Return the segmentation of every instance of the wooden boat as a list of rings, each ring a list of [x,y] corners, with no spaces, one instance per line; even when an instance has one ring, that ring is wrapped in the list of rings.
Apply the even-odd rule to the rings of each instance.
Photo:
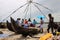
[[[13,28],[12,27],[11,22],[10,24],[7,20],[7,26],[8,30],[9,30],[13,32],[14,32]]]
[[[2,25],[2,21],[0,24],[0,28],[6,28],[6,27],[3,23]]]
[[[28,35],[32,37],[34,35],[39,33],[38,29],[33,29],[25,28],[18,26],[14,19],[12,17],[10,18],[11,20],[11,24],[13,25],[13,29],[16,33],[21,34],[23,35],[21,36],[27,37]]]

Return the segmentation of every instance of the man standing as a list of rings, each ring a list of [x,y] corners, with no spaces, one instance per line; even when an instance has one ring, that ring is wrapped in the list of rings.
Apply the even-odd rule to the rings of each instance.
[[[40,29],[43,34],[43,24],[44,22],[42,17],[39,19],[41,20],[40,23]]]
[[[48,29],[47,30],[49,34],[49,30],[51,27],[51,31],[53,34],[53,31],[54,19],[51,14],[48,14],[49,20]]]

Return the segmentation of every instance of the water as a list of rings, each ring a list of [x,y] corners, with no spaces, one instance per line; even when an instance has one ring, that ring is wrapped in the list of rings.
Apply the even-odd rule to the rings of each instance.
[[[47,28],[48,24],[43,24],[43,28]],[[41,24],[36,24],[36,26],[39,26]]]
[[[9,36],[8,34],[0,34],[0,38],[5,38]]]

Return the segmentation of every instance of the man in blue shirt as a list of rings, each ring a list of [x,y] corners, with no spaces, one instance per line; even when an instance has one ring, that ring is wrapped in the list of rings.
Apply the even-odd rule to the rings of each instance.
[[[37,22],[34,18],[33,23],[33,25],[36,26]]]

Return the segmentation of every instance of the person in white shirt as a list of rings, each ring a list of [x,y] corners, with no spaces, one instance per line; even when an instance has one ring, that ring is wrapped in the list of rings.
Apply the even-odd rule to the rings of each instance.
[[[40,29],[43,34],[43,24],[44,22],[41,16],[40,21]]]
[[[21,25],[20,20],[22,19],[18,18],[17,18],[16,22],[20,27]]]
[[[32,23],[30,18],[29,17],[28,22],[29,27],[30,27]]]
[[[24,19],[22,19],[21,24],[22,27],[24,27]]]

